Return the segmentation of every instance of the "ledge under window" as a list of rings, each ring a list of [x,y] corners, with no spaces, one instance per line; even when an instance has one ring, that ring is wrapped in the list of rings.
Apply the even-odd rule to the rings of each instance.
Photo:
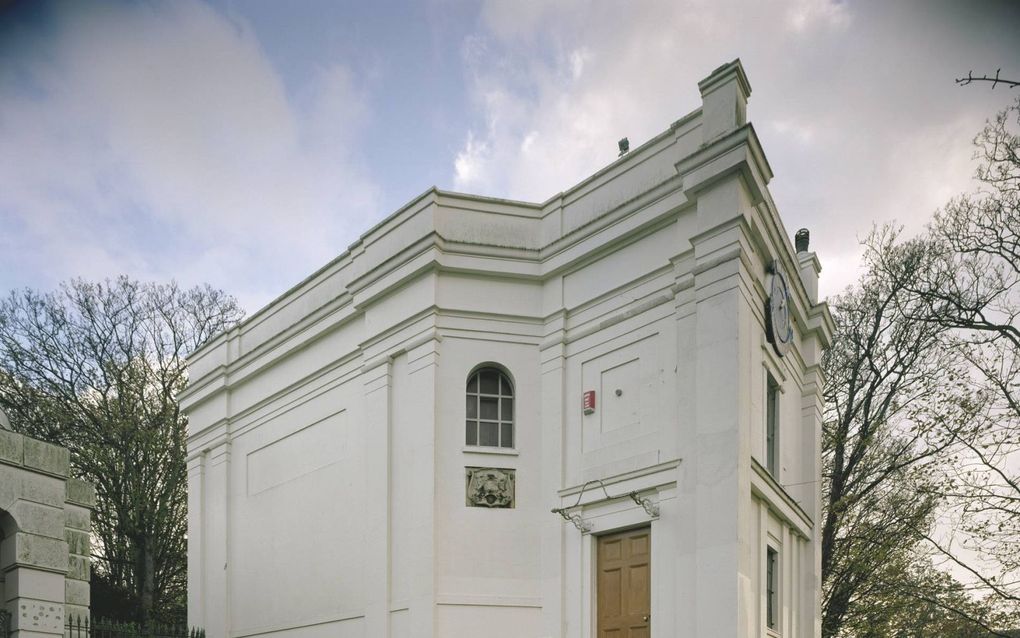
[[[464,446],[461,450],[465,453],[473,453],[499,455],[512,456],[518,456],[519,452],[514,448],[507,448],[484,446]]]

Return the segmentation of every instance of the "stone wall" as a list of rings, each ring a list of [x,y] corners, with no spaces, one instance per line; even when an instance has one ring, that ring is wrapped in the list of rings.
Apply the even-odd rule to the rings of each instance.
[[[67,449],[0,428],[0,571],[3,575],[1,606],[12,615],[12,638],[28,638],[63,635],[67,617],[87,616],[89,605],[89,568],[91,511],[95,504],[95,489],[90,485],[69,476],[69,453]]]

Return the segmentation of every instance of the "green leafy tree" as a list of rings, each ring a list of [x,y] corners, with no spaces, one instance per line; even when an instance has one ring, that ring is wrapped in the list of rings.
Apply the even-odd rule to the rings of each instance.
[[[186,593],[186,420],[175,399],[187,382],[185,356],[214,335],[234,325],[243,315],[232,297],[206,286],[183,290],[175,284],[147,284],[123,277],[97,284],[74,279],[48,295],[28,290],[13,292],[0,303],[0,405],[9,413],[13,426],[29,435],[69,447],[73,473],[97,486],[97,507],[93,517],[93,578],[99,586],[95,590],[120,599],[121,613],[142,622],[183,618]]]
[[[976,598],[973,592],[949,574],[935,566],[923,553],[909,552],[900,554],[899,559],[882,564],[870,580],[866,594],[867,602],[861,605],[846,620],[843,631],[846,635],[864,638],[927,638],[934,636],[945,638],[1012,638],[1013,633],[992,629],[1009,625],[1014,619],[992,600]]]

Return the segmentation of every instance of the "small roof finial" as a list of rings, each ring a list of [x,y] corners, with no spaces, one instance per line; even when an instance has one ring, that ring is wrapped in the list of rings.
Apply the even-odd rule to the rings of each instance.
[[[795,240],[796,252],[801,253],[808,252],[810,237],[810,231],[806,228],[800,228],[795,235]]]
[[[625,154],[629,152],[629,141],[627,137],[625,137],[618,141],[619,153],[621,157]]]

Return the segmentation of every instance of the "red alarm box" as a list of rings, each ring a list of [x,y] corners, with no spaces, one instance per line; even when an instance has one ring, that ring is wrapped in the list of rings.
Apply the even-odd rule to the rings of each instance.
[[[584,392],[583,397],[583,413],[586,415],[594,413],[596,402],[596,394],[595,390],[589,390]]]

